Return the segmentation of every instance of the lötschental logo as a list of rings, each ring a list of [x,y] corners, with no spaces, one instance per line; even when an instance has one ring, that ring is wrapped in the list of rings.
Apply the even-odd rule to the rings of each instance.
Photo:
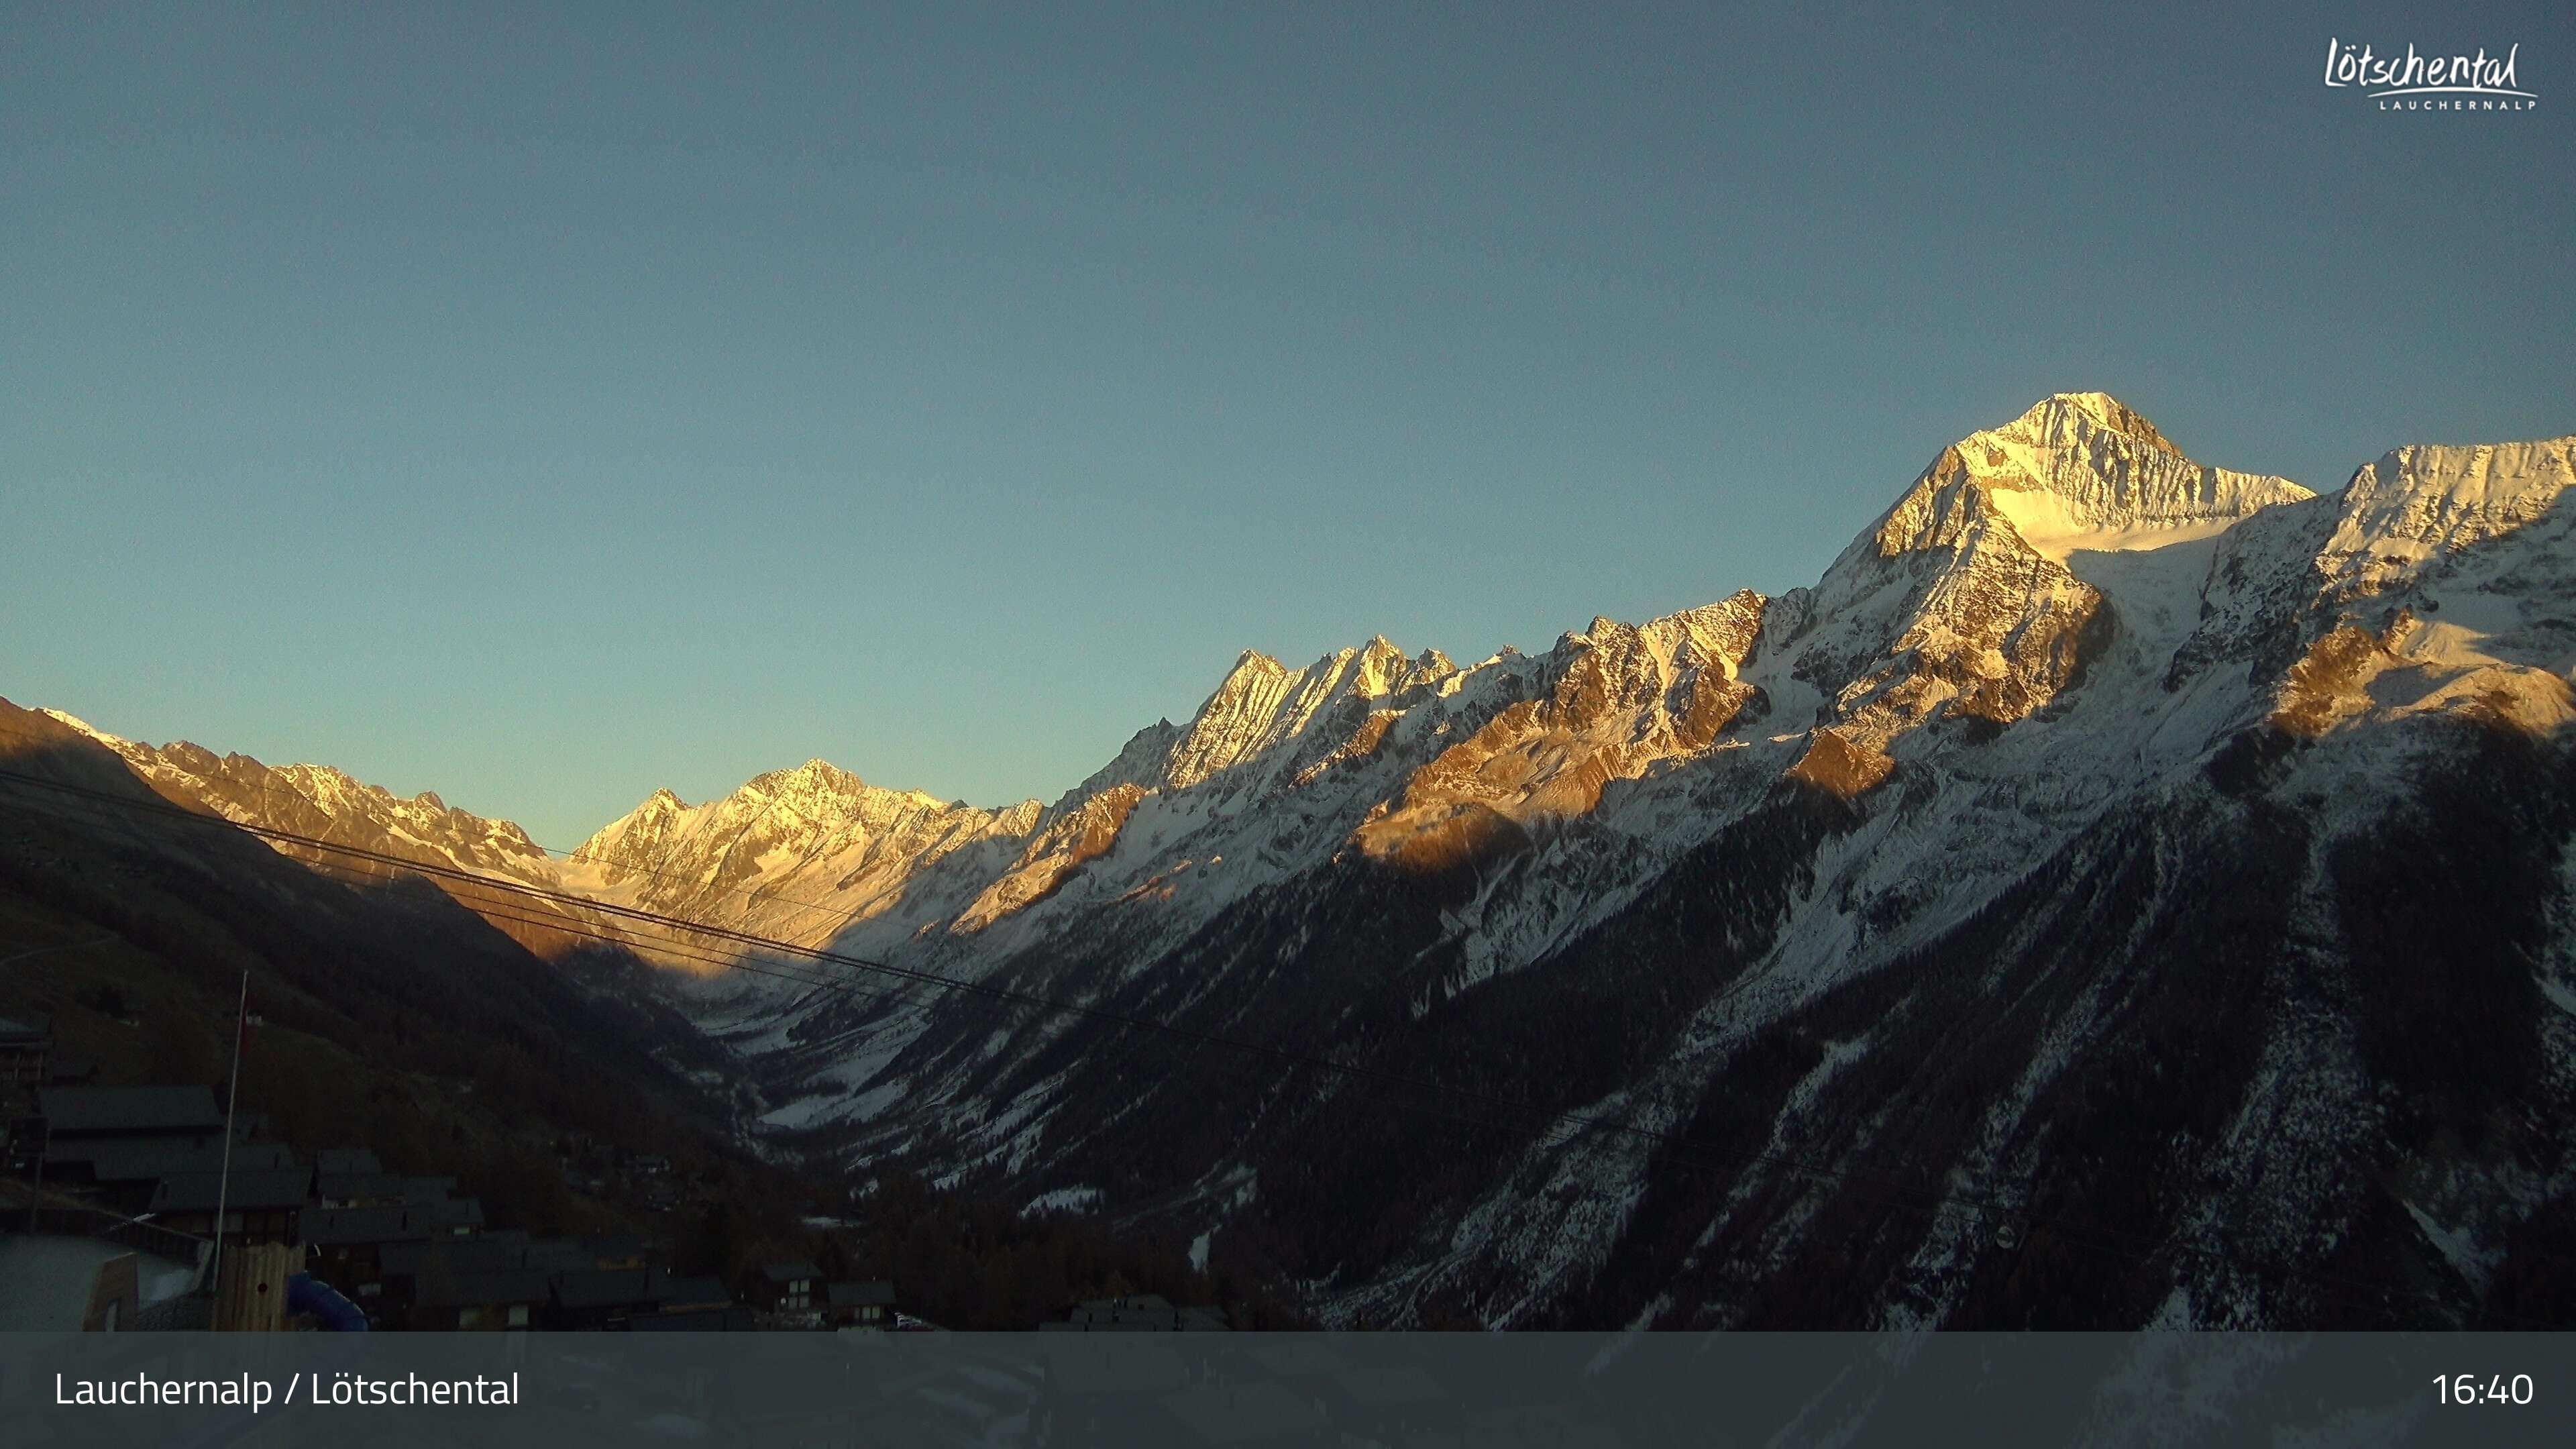
[[[2402,55],[2377,53],[2371,46],[2329,38],[2323,80],[2328,88],[2358,88],[2383,112],[2508,112],[2535,109],[2537,94],[2520,88],[2517,76],[2518,42],[2499,56],[2491,56],[2482,46],[2472,54],[2421,54],[2410,42]]]

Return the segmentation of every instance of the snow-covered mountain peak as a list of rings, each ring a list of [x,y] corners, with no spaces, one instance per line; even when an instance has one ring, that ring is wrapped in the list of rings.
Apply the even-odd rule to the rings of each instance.
[[[350,832],[381,832],[392,853],[451,860],[480,871],[506,860],[506,873],[523,874],[544,854],[514,822],[477,816],[450,806],[432,790],[403,798],[329,765],[298,763],[272,767],[239,752],[220,756],[185,739],[157,747],[113,735],[61,710],[42,709],[41,714],[113,750],[148,780],[198,799],[237,823],[307,829],[318,820],[332,823],[311,833],[337,839]]]
[[[2412,445],[2395,449],[2355,473],[2341,498],[2341,517],[2322,554],[2330,587],[2343,594],[2371,590],[2432,560],[2530,525],[2552,511],[2576,480],[2576,436],[2534,441],[2470,446]]]
[[[117,753],[141,778],[166,797],[196,803],[230,822],[264,832],[279,852],[308,861],[330,860],[338,873],[385,874],[398,861],[430,868],[433,880],[471,910],[488,908],[489,892],[464,887],[451,872],[460,871],[487,880],[555,888],[561,883],[554,863],[515,823],[455,809],[430,790],[405,798],[327,765],[295,764],[272,767],[239,752],[220,755],[183,739],[156,747],[106,733],[60,710],[40,713]],[[555,926],[570,928],[574,940],[615,933],[575,906],[524,902],[492,923],[537,949],[550,951],[566,942]],[[362,853],[356,860],[329,855],[329,847],[350,847]]]
[[[697,813],[667,789],[657,789],[654,794],[632,811],[594,833],[571,852],[568,859],[572,865],[596,867],[604,873],[604,883],[614,885],[636,870],[649,869]]]
[[[867,787],[859,777],[817,757],[798,766],[766,773],[753,779],[749,784],[776,794],[850,796]]]
[[[1415,692],[1380,639],[1297,668],[1249,653],[1184,726],[1153,725],[1025,839],[954,857],[843,945],[951,976],[1332,1048],[1430,1081],[1521,1081],[1636,1126],[1801,1145],[1831,1170],[1891,1150],[1996,1205],[2165,1202],[2157,1233],[2213,1250],[2104,1314],[2266,1327],[2302,1316],[2301,1299],[2245,1292],[2237,1264],[2344,1272],[2362,1222],[2405,1282],[2431,1281],[2454,1239],[2504,1263],[2537,1158],[2484,1172],[2453,1144],[2415,1165],[2392,1211],[2391,1093],[2362,1053],[2408,1061],[2446,993],[2393,988],[2470,963],[2520,993],[2454,1019],[2464,1082],[2494,1040],[2556,1028],[2526,981],[2567,917],[2563,742],[2576,727],[2576,442],[2396,451],[2326,499],[2282,479],[2204,466],[2110,395],[2065,393],[1946,448],[1812,589],[1737,597],[1637,625],[1597,617],[1533,656],[1506,650]],[[950,1174],[1032,1197],[1071,1186],[1176,1234],[1290,1244],[1337,1322],[1416,1322],[1424,1302],[1513,1328],[1608,1320],[1709,1329],[1808,1318],[1816,1282],[1841,1282],[1849,1321],[1876,1326],[2024,1321],[2033,1309],[1982,1233],[1780,1171],[1715,1180],[1608,1134],[1454,1147],[1452,1134],[1385,1130],[1383,1096],[1130,1045],[1130,1034],[958,993],[929,1006],[784,1005],[769,1040],[811,1091],[769,1119],[800,1131],[838,1122],[855,1162]],[[2460,1120],[2569,1121],[2560,1032],[2547,1097],[2476,1103]],[[2187,1148],[2134,1152],[2136,1102],[2194,1102]],[[1384,1181],[1434,1181],[1445,1206],[1376,1213]],[[1855,1258],[1850,1227],[1906,1238]],[[2168,1043],[2209,1048],[2176,1078]]]
[[[2306,501],[2315,495],[2286,479],[2217,468],[2190,460],[2144,418],[2104,393],[2052,395],[2002,427],[1974,432],[1942,451],[1879,521],[1852,543],[1794,612],[1801,624],[1795,675],[1831,697],[1823,718],[1871,767],[1861,775],[1873,782],[1887,773],[1872,755],[1932,717],[1959,716],[2006,726],[2030,715],[2082,678],[2087,664],[2120,635],[2180,639],[2208,570],[2208,541],[2267,508]]]
[[[1711,667],[1730,679],[1752,652],[1766,620],[1769,600],[1753,590],[1741,590],[1725,599],[1658,618],[1638,627],[1597,618],[1583,637],[1593,643],[1634,634],[1666,667]]]
[[[1208,701],[1203,703],[1199,714],[1203,715],[1217,699],[1255,687],[1257,681],[1280,678],[1291,671],[1282,661],[1257,649],[1244,649]]]
[[[35,711],[121,754],[129,756],[140,747],[133,742],[100,729],[69,713],[51,708],[43,708]]]
[[[1093,790],[1128,782],[1169,790],[1184,790],[1262,760],[1272,767],[1254,773],[1263,782],[1309,751],[1280,749],[1294,741],[1303,745],[1319,719],[1330,718],[1335,744],[1377,703],[1454,676],[1457,667],[1434,649],[1412,658],[1380,635],[1364,646],[1338,650],[1301,669],[1291,669],[1260,651],[1247,650],[1170,747],[1157,780],[1126,773],[1114,779],[1095,778]]]
[[[2180,454],[2179,450],[2145,417],[2105,392],[2071,392],[2054,394],[2039,401],[2018,418],[1994,432],[2046,447],[2080,445],[2087,435],[2104,429],[2146,446]]]
[[[1354,656],[1353,691],[1363,697],[1375,698],[1392,692],[1399,687],[1413,670],[1413,660],[1380,634],[1375,636]]]
[[[607,899],[698,920],[740,925],[799,943],[818,941],[891,905],[911,875],[952,852],[989,839],[1015,840],[1034,829],[1042,813],[1034,801],[991,812],[924,792],[874,786],[824,760],[757,775],[726,797],[692,808],[665,788],[574,850],[566,873],[571,885]]]
[[[2068,393],[2046,398],[2007,425],[1970,434],[1945,451],[1874,529],[1875,551],[1884,556],[1949,544],[1999,513],[2022,541],[2058,562],[2077,550],[2112,551],[2158,546],[2215,532],[2265,507],[2312,497],[2311,491],[2286,479],[2218,468],[2194,462],[2143,417],[2104,393]]]

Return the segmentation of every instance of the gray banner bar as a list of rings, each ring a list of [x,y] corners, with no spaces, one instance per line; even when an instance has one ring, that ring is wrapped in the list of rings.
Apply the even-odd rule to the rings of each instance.
[[[946,1334],[0,1334],[0,1446],[150,1446],[155,1449],[346,1445],[950,1445],[1010,1449],[1082,1445],[1528,1446],[2318,1445],[2561,1445],[2576,1442],[2576,1334]]]

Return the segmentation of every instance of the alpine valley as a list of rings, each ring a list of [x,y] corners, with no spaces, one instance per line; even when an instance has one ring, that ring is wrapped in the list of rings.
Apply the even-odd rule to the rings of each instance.
[[[130,743],[55,715],[161,792],[232,819],[555,894],[541,912],[499,890],[449,889],[528,941],[606,935],[679,963],[655,987],[732,1056],[766,1150],[865,1175],[901,1167],[1016,1202],[1147,1226],[1284,1286],[1328,1325],[1534,1327],[2569,1326],[2576,1299],[2576,439],[2392,450],[2331,494],[2199,463],[2110,396],[2065,393],[1942,450],[1808,590],[1734,596],[1642,625],[1597,618],[1544,651],[1462,664],[1376,639],[1297,668],[1247,652],[1187,723],[1156,722],[1061,799],[988,810],[873,785],[816,760],[694,807],[662,791],[558,861],[510,825],[364,787],[334,771]],[[899,978],[743,946],[742,934],[900,968]],[[740,935],[668,939],[631,913],[677,917]]]

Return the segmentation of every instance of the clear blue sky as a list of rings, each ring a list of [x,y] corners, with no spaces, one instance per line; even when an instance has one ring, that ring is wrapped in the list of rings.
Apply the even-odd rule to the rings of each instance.
[[[662,784],[697,799],[817,754],[878,781],[991,803],[1064,790],[1155,717],[1188,713],[1245,646],[1299,663],[1375,633],[1468,659],[1584,624],[1805,583],[1945,442],[2057,390],[2102,388],[2138,406],[2197,457],[2331,487],[2389,445],[2576,432],[2576,21],[2556,6],[2030,7],[1943,20],[1876,11],[1728,18],[1713,6],[672,7],[59,5],[0,3],[0,695],[71,710],[119,732],[337,766],[574,841]],[[2321,81],[2328,36],[2434,48],[2515,45],[2533,114],[2394,118]]]

